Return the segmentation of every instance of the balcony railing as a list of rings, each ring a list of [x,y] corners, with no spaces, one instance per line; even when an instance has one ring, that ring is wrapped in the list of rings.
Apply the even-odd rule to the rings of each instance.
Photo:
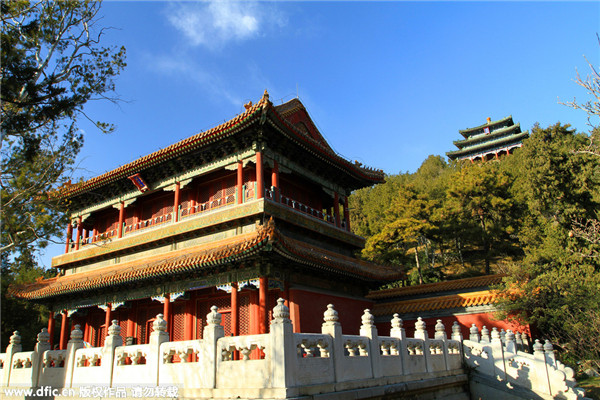
[[[321,221],[326,222],[333,225],[336,225],[335,217],[322,212],[322,211],[309,206],[287,196],[279,194],[279,202],[283,205],[287,206],[299,212],[317,219]],[[275,201],[276,192],[273,187],[265,190],[265,196],[267,199]],[[346,230],[346,222],[342,218],[340,224],[342,229]]]
[[[237,193],[231,194],[210,200],[206,202],[193,204],[192,206],[186,207],[179,206],[177,211],[178,215],[177,220],[181,220],[222,208],[238,204],[237,197]],[[175,222],[174,212],[168,210],[165,214],[136,222],[131,224],[123,223],[123,236],[126,236],[160,226]],[[322,211],[309,206],[287,196],[279,195],[279,203],[303,214],[335,226],[336,224],[335,217],[327,214]],[[108,231],[84,238],[80,236],[80,248],[99,242],[118,238],[118,228],[108,230]],[[242,204],[255,198],[256,190],[256,183],[247,186],[244,185],[242,193],[243,197]],[[265,198],[270,200],[275,201],[275,192],[274,188],[265,189]],[[76,239],[70,243],[70,251],[76,249]],[[346,230],[346,222],[342,219],[340,223],[341,229]]]

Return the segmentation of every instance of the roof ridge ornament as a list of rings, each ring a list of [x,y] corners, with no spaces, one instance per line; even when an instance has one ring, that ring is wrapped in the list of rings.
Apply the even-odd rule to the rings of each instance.
[[[270,97],[268,92],[266,88],[265,90],[262,97],[260,102],[262,103],[263,102],[267,102],[269,101],[269,97]]]

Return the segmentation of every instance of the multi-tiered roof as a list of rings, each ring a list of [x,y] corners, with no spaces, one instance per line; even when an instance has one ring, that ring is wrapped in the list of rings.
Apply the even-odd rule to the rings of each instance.
[[[257,104],[247,104],[245,112],[222,124],[84,182],[63,187],[59,195],[71,202],[73,225],[92,224],[108,212],[126,214],[124,207],[133,207],[154,195],[173,192],[175,183],[178,187],[235,171],[236,167],[254,173],[262,165],[275,175],[281,170],[290,186],[302,181],[315,194],[328,201],[329,205],[309,207],[281,186],[281,193],[273,188],[279,178],[265,179],[272,187],[266,186],[260,196],[231,195],[214,209],[211,205],[205,210],[197,204],[195,214],[185,215],[175,206],[162,216],[159,225],[146,227],[121,222],[116,237],[78,233],[77,248],[67,242],[67,253],[54,257],[52,265],[59,270],[59,276],[27,285],[10,287],[14,296],[43,302],[54,301],[68,308],[145,296],[161,287],[164,292],[190,290],[196,287],[242,280],[265,274],[265,268],[271,268],[284,276],[290,276],[300,270],[329,279],[333,277],[364,283],[398,279],[401,275],[397,270],[359,260],[352,254],[364,246],[364,239],[352,234],[342,216],[322,213],[322,208],[340,207],[339,198],[347,199],[352,190],[384,181],[383,171],[369,168],[349,161],[338,155],[323,138],[300,101],[295,99],[278,106],[273,105],[266,93]],[[253,187],[254,182],[243,187],[248,190]],[[142,180],[137,183],[131,180],[136,176]]]
[[[458,131],[465,138],[453,142],[458,148],[458,150],[447,152],[447,156],[452,160],[468,159],[473,161],[478,160],[487,160],[511,153],[517,148],[521,147],[523,140],[529,136],[528,132],[522,132],[519,124],[514,124],[512,115],[497,121],[491,121],[490,117],[485,124],[476,127]]]

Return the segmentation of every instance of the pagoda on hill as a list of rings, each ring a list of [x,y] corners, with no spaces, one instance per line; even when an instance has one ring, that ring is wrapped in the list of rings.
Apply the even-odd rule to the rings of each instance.
[[[512,115],[497,121],[492,121],[488,117],[486,123],[476,127],[458,131],[465,139],[452,142],[458,147],[458,150],[447,152],[446,154],[450,160],[455,160],[486,161],[493,159],[497,159],[505,155],[512,154],[516,148],[521,147],[523,140],[529,136],[528,132],[522,132],[519,124],[514,124]]]
[[[382,282],[400,279],[402,274],[397,270],[357,259],[354,254],[364,247],[364,239],[351,233],[347,198],[353,190],[383,182],[385,173],[346,160],[335,153],[319,132],[302,103],[297,98],[275,107],[266,92],[258,103],[245,105],[245,112],[220,125],[87,181],[64,187],[57,195],[71,203],[70,223],[67,227],[65,253],[51,260],[58,276],[10,288],[12,296],[48,305],[52,309],[48,329],[53,340],[56,319],[61,318],[60,338],[54,342],[64,350],[72,326],[79,324],[84,331],[83,340],[95,347],[102,346],[111,320],[118,320],[125,343],[148,343],[156,314],[163,313],[171,341],[200,339],[210,305],[217,305],[222,316],[226,336],[267,333],[270,313],[279,297],[285,298],[296,331],[319,331],[322,320],[321,313],[314,313],[334,302],[343,326],[351,327],[374,302],[365,296]]]

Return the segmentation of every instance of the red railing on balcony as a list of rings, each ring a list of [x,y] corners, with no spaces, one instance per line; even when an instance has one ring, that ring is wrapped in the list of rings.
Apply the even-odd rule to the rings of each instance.
[[[279,202],[282,204],[302,213],[310,216],[322,221],[335,225],[335,217],[324,213],[320,210],[314,208],[304,204],[289,197],[284,195],[279,195]],[[275,191],[273,188],[265,190],[265,198],[269,199],[274,201]],[[341,228],[345,230],[347,225],[343,219],[341,222]]]
[[[192,206],[186,207],[179,207],[178,211],[180,220],[199,214],[221,208],[237,204],[237,193],[227,195],[201,203],[197,203]],[[335,217],[325,213],[321,210],[316,209],[285,195],[279,195],[279,203],[303,214],[335,226]],[[167,207],[164,214],[130,224],[123,223],[123,236],[165,224],[174,222],[174,215],[172,207]],[[114,228],[87,238],[80,237],[80,247],[110,239],[116,239],[118,235],[118,229]],[[256,198],[256,187],[255,183],[243,187],[243,203]],[[265,198],[274,201],[275,189],[265,189]],[[70,243],[70,250],[76,249],[76,240]],[[341,228],[346,230],[346,222],[342,219],[341,223]]]

